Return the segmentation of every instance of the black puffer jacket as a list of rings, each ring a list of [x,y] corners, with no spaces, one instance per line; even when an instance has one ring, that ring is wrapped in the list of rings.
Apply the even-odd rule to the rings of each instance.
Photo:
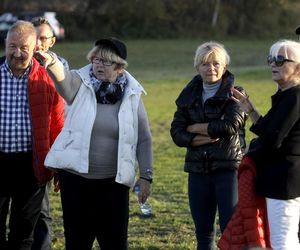
[[[174,118],[171,124],[171,136],[176,145],[180,147],[187,147],[187,151],[185,159],[185,166],[184,168],[186,172],[201,173],[209,173],[214,170],[226,168],[237,168],[242,157],[242,153],[240,139],[240,131],[244,131],[244,127],[246,119],[245,113],[241,111],[239,107],[234,101],[230,99],[231,93],[231,89],[234,83],[234,76],[228,71],[222,76],[222,82],[219,89],[215,95],[205,101],[203,106],[202,101],[203,82],[199,75],[195,76],[182,91],[176,101],[177,109],[174,115]],[[209,123],[208,128],[208,133],[211,138],[220,138],[217,142],[212,143],[199,146],[191,146],[191,143],[196,134],[187,132],[187,126],[191,125],[197,123]],[[241,137],[244,140],[243,134]],[[246,143],[243,141],[243,145]]]

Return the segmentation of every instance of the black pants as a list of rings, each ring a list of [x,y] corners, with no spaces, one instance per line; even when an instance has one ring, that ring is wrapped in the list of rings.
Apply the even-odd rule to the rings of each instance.
[[[31,250],[49,250],[51,249],[52,237],[51,239],[52,229],[52,219],[50,213],[49,191],[50,191],[52,185],[50,180],[46,185],[46,188],[44,197],[42,202],[41,211],[34,230],[34,236],[33,234],[34,241]]]
[[[0,179],[0,221],[1,225],[0,236],[0,249],[19,250],[30,250],[33,240],[33,230],[41,209],[41,204],[45,191],[45,187],[40,187],[33,173],[32,166],[32,153],[18,153],[10,154],[0,153],[1,170]],[[10,202],[9,233],[7,237],[6,235],[5,224],[8,213],[8,205]]]
[[[127,250],[127,239],[129,212],[129,188],[123,185],[116,183],[113,178],[107,179],[87,179],[62,170],[59,174],[60,182],[64,224],[66,246],[66,250],[91,250],[93,243],[96,238],[100,246],[101,250]]]

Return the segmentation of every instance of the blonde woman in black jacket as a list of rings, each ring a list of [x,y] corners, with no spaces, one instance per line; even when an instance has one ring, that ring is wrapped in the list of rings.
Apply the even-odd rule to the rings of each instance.
[[[176,101],[177,108],[171,126],[171,136],[177,146],[187,148],[184,170],[189,173],[188,182],[189,201],[191,212],[196,228],[196,234],[198,245],[196,249],[207,250],[215,249],[215,227],[216,213],[218,209],[221,232],[223,231],[233,212],[237,203],[237,169],[243,154],[241,145],[245,145],[243,136],[239,135],[244,128],[246,115],[230,97],[234,86],[234,76],[227,70],[230,60],[229,56],[223,45],[215,42],[208,42],[199,46],[195,53],[194,66],[198,73],[182,91]]]

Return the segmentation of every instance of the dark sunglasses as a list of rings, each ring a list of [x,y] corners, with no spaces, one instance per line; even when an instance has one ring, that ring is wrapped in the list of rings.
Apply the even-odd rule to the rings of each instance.
[[[274,64],[278,67],[280,67],[286,62],[295,62],[295,61],[288,59],[284,58],[284,56],[280,55],[276,56],[278,57],[272,57],[270,54],[267,59],[268,64],[270,65],[274,62],[276,63]]]

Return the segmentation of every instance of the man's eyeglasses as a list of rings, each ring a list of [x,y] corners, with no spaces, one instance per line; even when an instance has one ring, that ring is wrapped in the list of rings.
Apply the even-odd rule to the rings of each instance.
[[[295,61],[288,59],[284,58],[284,56],[280,55],[276,56],[278,57],[272,57],[270,54],[267,59],[268,64],[270,65],[274,62],[276,63],[274,64],[278,67],[280,67],[286,62],[295,62]]]
[[[39,38],[38,36],[38,40],[42,41],[40,42],[45,42],[49,39],[53,38],[53,36],[48,37],[44,36],[40,36]]]
[[[92,63],[96,64],[100,64],[100,62],[105,66],[110,66],[114,64],[115,62],[99,58],[95,57],[93,58],[92,59]]]

